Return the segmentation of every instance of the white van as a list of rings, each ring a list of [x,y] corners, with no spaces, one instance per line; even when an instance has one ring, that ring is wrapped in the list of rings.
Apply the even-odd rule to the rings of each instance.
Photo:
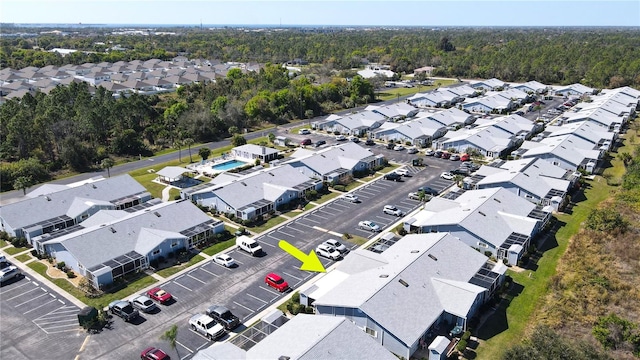
[[[263,250],[256,240],[255,240],[247,236],[243,235],[236,238],[236,245],[241,249],[249,253],[254,256],[261,254]]]

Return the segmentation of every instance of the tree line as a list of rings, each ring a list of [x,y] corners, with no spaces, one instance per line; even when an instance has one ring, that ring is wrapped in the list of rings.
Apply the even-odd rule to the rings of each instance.
[[[138,36],[112,35],[106,30],[91,29],[91,33],[80,36],[64,36],[42,35],[37,39],[40,50],[33,50],[34,38],[0,38],[0,66],[19,69],[28,66],[60,65],[64,64],[158,58],[165,60],[179,54],[187,54],[191,58],[219,59],[223,61],[261,62],[281,63],[296,59],[324,65],[336,70],[343,70],[362,66],[365,61],[390,64],[393,71],[410,74],[414,69],[425,66],[436,66],[435,76],[474,78],[498,78],[504,81],[524,81],[535,80],[547,84],[569,84],[578,82],[597,88],[625,86],[640,86],[640,31],[632,28],[478,28],[415,29],[352,31],[337,28],[327,32],[299,30],[248,32],[241,29],[225,29],[207,30],[179,28],[176,35],[160,35]],[[93,53],[76,52],[65,57],[45,51],[55,47],[73,48]],[[120,45],[128,50],[104,52],[107,47],[114,44]]]
[[[35,96],[27,94],[22,99],[11,99],[0,107],[0,176],[2,190],[27,187],[31,184],[48,180],[51,172],[69,169],[80,172],[94,169],[113,157],[131,157],[146,156],[168,147],[179,149],[198,143],[209,142],[263,126],[283,124],[297,118],[309,118],[336,109],[347,108],[367,103],[374,99],[373,85],[357,75],[349,81],[337,77],[321,85],[314,84],[305,76],[291,76],[286,69],[278,65],[266,64],[260,71],[244,73],[239,69],[229,71],[226,78],[220,79],[215,83],[200,83],[181,87],[175,94],[161,95],[131,95],[117,98],[109,91],[99,86],[93,95],[86,83],[73,83],[69,86],[58,86],[48,94],[38,92]]]

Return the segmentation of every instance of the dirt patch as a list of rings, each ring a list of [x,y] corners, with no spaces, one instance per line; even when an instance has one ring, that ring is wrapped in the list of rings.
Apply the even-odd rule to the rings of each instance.
[[[80,280],[84,278],[75,272],[76,276],[75,278],[69,278],[66,273],[60,270],[45,260],[41,260],[40,262],[47,266],[46,274],[52,278],[56,278],[65,279],[71,283],[78,288]]]

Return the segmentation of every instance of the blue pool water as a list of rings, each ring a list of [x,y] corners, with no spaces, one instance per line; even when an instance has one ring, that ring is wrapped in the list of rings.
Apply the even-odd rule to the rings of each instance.
[[[215,170],[221,171],[228,170],[238,167],[246,165],[247,163],[241,161],[235,160],[231,160],[226,162],[217,164],[212,166],[212,169]]]

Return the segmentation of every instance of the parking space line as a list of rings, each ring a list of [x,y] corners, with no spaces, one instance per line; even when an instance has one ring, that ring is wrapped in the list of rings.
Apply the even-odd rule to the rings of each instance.
[[[59,320],[48,322],[38,322],[38,324],[43,326],[45,325],[52,324],[56,324],[66,322],[70,322],[70,321],[74,323],[76,326],[78,321],[76,316],[73,318]],[[60,327],[69,326],[68,323],[67,325],[51,326],[47,326],[47,328],[55,328]]]
[[[79,326],[75,326],[75,328],[71,329],[62,330],[52,331],[44,331],[48,334],[55,334],[65,332],[76,332],[80,330],[80,328]]]
[[[189,348],[183,344],[178,341],[176,341],[176,345],[177,344],[179,345],[188,351],[192,354],[193,354],[193,351]],[[193,330],[192,332],[194,332]]]
[[[51,303],[52,302],[54,302],[58,299],[53,299],[43,304],[25,312],[22,314],[24,315],[31,312],[36,310]]]
[[[283,270],[283,274],[284,274],[297,280],[303,280],[295,276],[284,271]]]
[[[265,241],[258,242],[261,244],[267,245],[271,247],[275,248],[276,246]]]
[[[207,283],[193,276],[191,276],[191,274],[193,271],[191,273],[187,274],[187,276],[203,284],[205,284]]]
[[[281,293],[275,291],[270,288],[266,288],[262,286],[259,286],[259,288],[260,288],[274,295],[275,295],[279,296]]]
[[[247,257],[252,258],[253,258],[252,256],[248,254],[243,251],[241,251],[239,250],[234,253],[239,254],[240,254]]]
[[[175,281],[177,280],[177,279],[173,281],[173,283],[188,290],[188,291],[192,291],[191,289]]]
[[[23,286],[32,284],[36,286],[37,288],[37,284],[30,282],[25,282],[25,283],[14,287],[6,290],[2,292],[0,292],[0,296],[4,296],[7,293],[11,291],[19,288]]]
[[[211,275],[216,277],[220,277],[220,275],[218,275],[205,269],[201,267],[200,270],[201,270]],[[224,266],[217,264],[215,265],[217,265],[226,269]]]
[[[53,310],[48,313],[36,318],[36,320],[40,319],[44,319],[54,317],[61,313],[64,314],[65,311],[58,312],[58,310],[64,309],[67,308],[72,309],[77,312],[77,308],[73,306],[70,307],[66,306],[61,306]]]
[[[300,220],[304,220],[309,221],[314,223],[318,223],[318,224],[321,222],[309,219],[308,215],[307,217],[306,215],[305,217],[300,219]],[[297,223],[299,223],[298,221]]]
[[[312,274],[314,273],[305,270],[301,270],[301,269],[295,266],[292,266],[294,269],[304,272],[308,274]]]
[[[254,310],[247,307],[235,301],[233,301],[233,303],[249,311],[253,314],[254,312]]]
[[[302,233],[305,233],[305,231],[297,229],[292,227],[288,224],[286,227],[289,229]]]
[[[6,299],[3,300],[8,301],[9,301],[24,295],[36,290],[41,289],[40,287],[36,287],[36,288],[30,290],[22,293],[13,297]]]
[[[278,231],[283,234],[292,238],[296,238],[296,236],[291,234],[289,234],[281,230]]]
[[[247,293],[247,295],[265,304],[269,303],[251,294]]]
[[[47,296],[48,294],[45,289],[42,290],[46,292],[38,296],[30,298],[30,299],[22,303],[13,306],[16,307],[16,308],[32,301],[44,296]]]

